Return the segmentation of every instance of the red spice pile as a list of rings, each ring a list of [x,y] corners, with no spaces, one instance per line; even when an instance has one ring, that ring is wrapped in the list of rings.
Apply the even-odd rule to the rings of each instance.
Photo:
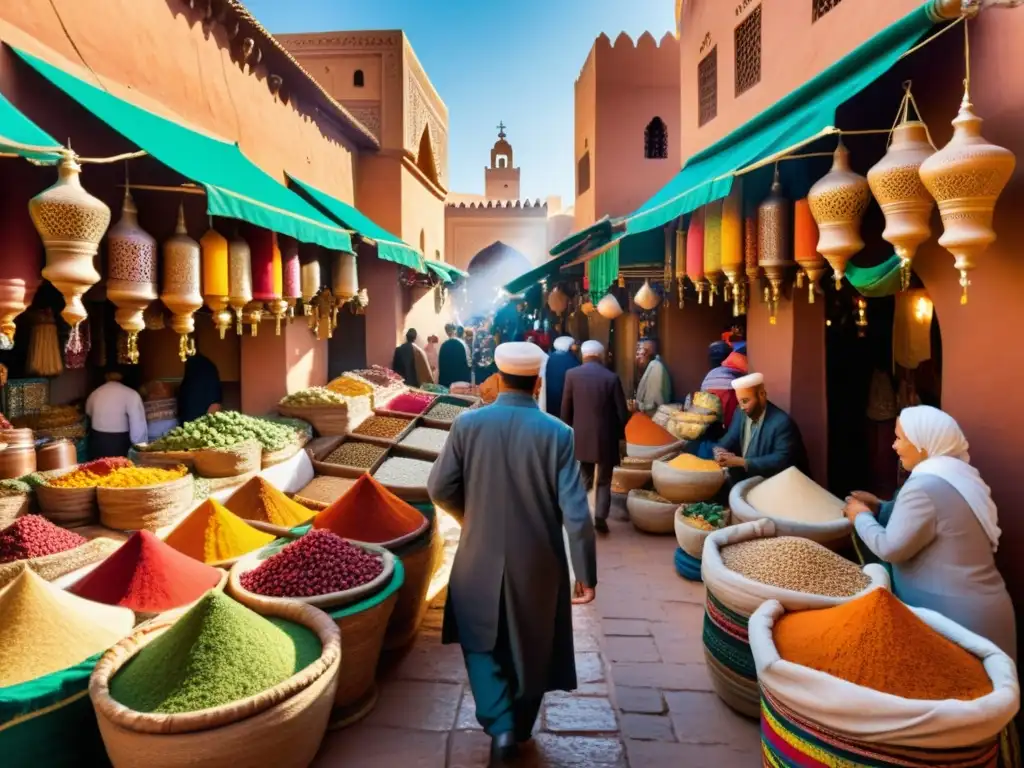
[[[240,580],[241,586],[250,592],[272,597],[310,597],[349,590],[367,583],[378,577],[384,571],[382,558],[342,539],[329,531],[314,530],[288,545],[254,569],[241,575]]]
[[[110,457],[106,458],[102,458],[78,465],[77,470],[83,470],[99,476],[105,476],[118,469],[133,466],[133,464],[129,459],[122,457]]]
[[[346,493],[314,518],[314,528],[326,529],[343,538],[374,544],[385,544],[425,528],[426,518],[416,509],[392,493],[370,475],[364,474]]]
[[[435,396],[424,394],[407,392],[398,395],[385,405],[386,410],[401,413],[420,415],[435,401]]]
[[[196,600],[220,582],[221,572],[175,550],[148,531],[138,531],[104,562],[72,586],[69,591],[81,597],[97,602],[145,612],[160,612],[183,606]]]
[[[19,518],[0,533],[0,564],[26,559],[35,558],[67,551],[87,543],[87,539],[68,530],[58,527],[45,518],[37,515],[27,515]]]

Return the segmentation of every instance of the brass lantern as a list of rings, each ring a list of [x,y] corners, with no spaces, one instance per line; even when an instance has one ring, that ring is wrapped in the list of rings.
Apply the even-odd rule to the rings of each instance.
[[[253,300],[251,250],[248,244],[236,231],[234,237],[229,241],[228,251],[229,286],[228,303],[235,314],[237,334],[241,335],[243,331],[245,309]],[[256,326],[251,326],[251,334],[256,336]]]
[[[70,153],[63,156],[58,167],[58,182],[29,201],[29,211],[34,225],[43,241],[46,254],[46,264],[41,275],[62,293],[66,303],[61,316],[74,329],[88,316],[81,297],[101,279],[94,263],[99,244],[110,223],[111,211],[104,203],[84,190],[80,180],[81,167]]]
[[[11,194],[0,202],[0,232],[3,232],[4,241],[0,249],[0,350],[8,350],[13,347],[16,328],[15,319],[31,305],[40,283],[41,244],[22,197]]]
[[[682,309],[684,305],[684,286],[687,275],[686,254],[686,231],[684,225],[684,218],[680,217],[677,222],[675,234],[675,276],[677,289],[679,309]]]
[[[195,331],[194,313],[204,305],[201,290],[201,261],[200,244],[187,235],[183,207],[180,203],[175,234],[163,244],[163,289],[160,295],[161,300],[171,313],[170,327],[179,335],[179,356],[183,362],[195,352],[194,344],[190,344],[189,335]]]
[[[912,260],[918,247],[931,236],[930,219],[934,202],[924,185],[919,174],[920,167],[935,151],[929,141],[927,127],[923,122],[907,120],[904,112],[904,118],[894,129],[891,142],[884,157],[868,171],[867,176],[871,191],[880,206],[885,217],[886,226],[882,234],[883,239],[892,244],[901,261],[902,289],[909,288]]]
[[[111,229],[107,238],[108,263],[107,268],[106,297],[118,307],[114,317],[117,323],[126,333],[126,357],[133,364],[138,362],[138,335],[146,326],[144,312],[149,305],[157,299],[157,241],[138,224],[137,209],[126,186],[121,218]]]
[[[744,292],[743,312],[748,310],[748,297],[753,295],[760,273],[758,243],[757,216],[746,216],[744,223],[744,254],[746,281]]]
[[[715,297],[718,293],[722,275],[722,220],[723,206],[721,201],[716,201],[706,205],[704,209],[704,249],[703,254],[704,276],[709,285],[709,306],[713,306]]]
[[[313,302],[322,287],[321,267],[317,247],[311,247],[308,252],[301,255],[300,263],[301,279],[301,291],[303,306],[303,314],[310,319],[310,328],[315,327]]]
[[[817,250],[817,246],[819,239],[819,232],[810,210],[808,201],[804,199],[795,201],[793,227],[794,259],[803,271],[798,276],[798,287],[801,278],[805,276],[808,281],[808,303],[814,303],[817,286],[818,282],[827,270],[827,264],[825,260]]]
[[[652,311],[660,304],[661,298],[658,294],[651,286],[648,279],[644,283],[634,296],[633,300],[635,304],[645,311]]]
[[[723,203],[721,225],[721,268],[728,282],[726,294],[728,300],[730,290],[732,295],[734,316],[741,315],[743,307],[743,290],[744,256],[743,244],[744,224],[742,216],[742,186],[737,179],[730,194]]]
[[[333,273],[333,291],[336,297],[343,303],[355,297],[359,290],[357,263],[355,254],[347,252],[339,252],[336,256]]]
[[[836,286],[840,288],[848,260],[865,247],[860,232],[862,218],[870,201],[870,192],[867,179],[851,170],[849,163],[849,153],[841,140],[833,155],[833,164],[829,172],[811,187],[807,197],[812,215],[819,228],[818,252],[824,256],[833,268]]]
[[[758,207],[757,218],[758,262],[769,284],[765,289],[765,297],[769,304],[769,319],[771,324],[775,324],[782,283],[785,278],[786,272],[793,264],[790,258],[792,245],[791,228],[791,203],[783,194],[777,166],[769,194]]]
[[[954,133],[948,144],[921,164],[920,177],[928,191],[937,202],[945,230],[937,242],[955,256],[955,268],[959,270],[962,289],[961,304],[967,304],[968,271],[975,268],[975,261],[996,238],[992,223],[995,203],[1011,177],[1015,167],[1015,156],[1011,151],[990,143],[981,136],[982,119],[974,113],[969,94],[966,90],[958,114],[953,121]]]
[[[230,278],[230,248],[228,240],[211,227],[200,240],[202,263],[202,285],[204,301],[213,313],[213,322],[219,333],[220,338],[224,340],[227,330],[232,326],[232,316],[229,310]]]

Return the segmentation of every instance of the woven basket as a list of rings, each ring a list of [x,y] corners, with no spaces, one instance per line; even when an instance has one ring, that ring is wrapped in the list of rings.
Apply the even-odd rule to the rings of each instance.
[[[26,565],[47,581],[55,581],[61,577],[104,559],[109,556],[120,547],[121,542],[99,536],[71,550],[41,557],[0,564],[0,590],[14,579]]]
[[[277,410],[283,416],[300,419],[311,424],[314,430],[321,436],[340,436],[348,432],[354,413],[350,414],[350,409],[348,403],[328,406],[294,406],[278,405]],[[366,400],[365,414],[362,409],[358,409],[363,416],[370,413],[369,396],[364,396]]]
[[[97,492],[95,487],[79,488],[63,488],[53,487],[43,484],[36,488],[36,499],[43,516],[59,526],[70,528],[94,524],[98,518]],[[60,476],[64,471],[55,475]],[[66,471],[73,471],[72,467]]]
[[[128,458],[135,464],[139,466],[162,468],[173,468],[179,465],[183,465],[190,469],[194,469],[195,452],[187,451],[151,451],[145,450],[146,444],[140,444],[129,450]]]
[[[265,449],[262,454],[261,465],[263,469],[286,462],[302,450],[309,437],[305,435],[297,436],[295,441],[284,448],[277,451],[268,452]]]
[[[747,637],[747,617],[733,611],[723,604],[707,588],[703,636],[706,663],[715,691],[726,704],[741,715],[756,719],[760,713],[759,693],[753,661]]]
[[[661,496],[678,503],[695,503],[705,501],[714,497],[724,485],[726,478],[725,472],[721,470],[701,471],[679,470],[659,459],[652,464],[652,479],[656,490]]]
[[[631,490],[644,488],[650,484],[652,476],[651,470],[636,469],[626,468],[621,466],[613,468],[611,484],[612,491],[619,493],[626,494]]]
[[[312,763],[325,733],[336,689],[341,659],[341,636],[335,623],[317,609],[292,601],[271,606],[261,605],[255,609],[265,615],[278,617],[307,627],[317,634],[323,646],[320,659],[275,687],[245,699],[219,707],[183,714],[149,714],[132,711],[115,701],[109,694],[109,681],[134,654],[173,624],[169,622],[153,622],[114,646],[102,657],[90,679],[89,691],[109,758],[115,768],[179,768],[186,765],[195,768],[265,768],[305,768]]]
[[[658,535],[663,535],[672,533],[674,529],[674,516],[679,505],[673,502],[665,502],[648,499],[638,495],[634,490],[627,495],[627,509],[634,527],[643,532]]]
[[[146,530],[155,531],[173,522],[192,507],[194,499],[194,481],[192,475],[187,474],[180,478],[160,484],[135,488],[109,488],[101,487],[97,489],[97,500],[100,511],[100,521],[104,526],[118,530]]]
[[[29,512],[31,505],[31,496],[28,494],[12,494],[14,495],[0,496],[0,529],[5,528],[14,522],[16,518]]]
[[[700,561],[705,540],[713,531],[707,531],[696,528],[686,523],[684,513],[688,505],[680,505],[674,514],[674,529],[678,545],[682,551],[692,558]],[[730,513],[728,509],[723,512],[724,522],[722,529],[730,524]]]
[[[398,593],[397,602],[388,624],[384,645],[384,650],[394,650],[408,645],[415,637],[428,608],[427,593],[435,572],[442,562],[444,553],[444,541],[437,528],[436,518],[417,540],[405,546],[391,550],[402,562],[405,572],[405,581]]]
[[[228,448],[204,449],[191,452],[196,473],[201,477],[215,479],[236,477],[258,471],[261,467],[262,453],[262,448],[257,441],[247,441]]]

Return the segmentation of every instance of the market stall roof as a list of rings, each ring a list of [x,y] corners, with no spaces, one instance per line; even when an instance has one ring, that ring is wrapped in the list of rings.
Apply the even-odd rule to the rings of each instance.
[[[517,294],[542,280],[549,279],[577,263],[582,256],[602,242],[606,242],[616,232],[615,225],[607,216],[590,227],[564,240],[551,250],[552,258],[504,285],[503,290],[512,295]]]
[[[379,258],[425,273],[424,259],[420,252],[375,223],[371,219],[354,207],[319,189],[287,173],[291,185],[309,197],[317,207],[334,220],[353,231],[368,242],[376,246]]]
[[[731,190],[734,177],[756,165],[766,164],[824,136],[837,133],[835,126],[837,108],[881,76],[937,23],[944,20],[939,11],[940,0],[930,0],[911,13],[878,33],[853,51],[717,142],[689,158],[680,172],[664,187],[634,212],[612,223],[624,225],[626,238],[661,226],[704,205],[726,197]],[[556,245],[551,252],[559,252],[589,236],[594,250],[604,247],[615,237],[605,222],[599,222]]]
[[[458,280],[468,277],[467,273],[447,263],[429,259],[424,259],[425,265],[428,270],[437,276],[440,280],[446,284],[452,284]]]
[[[63,149],[55,140],[17,109],[4,95],[0,92],[0,155],[14,155],[27,158],[51,162],[56,162]]]
[[[237,145],[202,134],[164,118],[106,92],[47,62],[14,47],[15,53],[47,80],[127,139],[168,167],[206,188],[208,214],[242,220],[305,242],[316,243],[332,250],[352,251],[350,233],[329,220],[315,208],[246,158]]]

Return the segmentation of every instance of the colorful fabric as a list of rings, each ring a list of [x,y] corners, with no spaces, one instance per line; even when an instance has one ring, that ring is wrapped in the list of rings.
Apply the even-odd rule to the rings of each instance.
[[[747,632],[748,618],[731,610],[718,600],[711,591],[707,590],[706,608],[703,632],[704,647],[721,665],[752,682],[756,680],[756,670]]]
[[[681,548],[677,548],[674,557],[674,565],[678,575],[690,581],[698,582],[702,582],[701,569],[701,560],[693,557],[686,553]]]

